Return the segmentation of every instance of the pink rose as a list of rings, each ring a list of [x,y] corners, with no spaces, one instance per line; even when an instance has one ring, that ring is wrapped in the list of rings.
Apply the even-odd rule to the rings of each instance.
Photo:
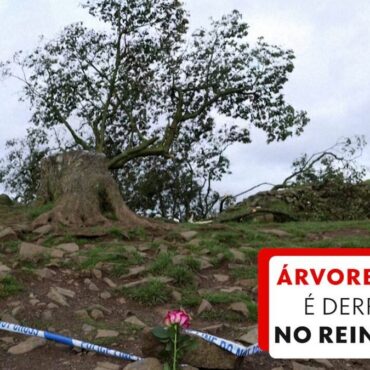
[[[171,326],[172,325],[177,324],[184,328],[188,328],[190,325],[190,317],[185,311],[181,310],[174,310],[172,311],[168,311],[168,312],[164,320],[164,324],[167,326]]]

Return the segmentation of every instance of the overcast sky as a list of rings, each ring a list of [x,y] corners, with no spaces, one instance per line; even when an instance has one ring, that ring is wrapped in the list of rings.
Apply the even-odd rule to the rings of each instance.
[[[370,2],[365,0],[187,0],[185,4],[191,15],[191,26],[195,27],[207,24],[209,17],[218,17],[235,9],[240,10],[249,24],[251,40],[263,35],[268,42],[293,49],[296,55],[295,68],[285,89],[287,100],[296,108],[308,111],[311,121],[301,136],[284,142],[267,145],[263,134],[253,130],[253,143],[248,145],[235,145],[228,152],[233,173],[215,187],[222,192],[234,194],[263,181],[278,183],[289,174],[292,161],[304,152],[311,153],[330,147],[340,137],[363,133],[370,142],[369,118],[370,114],[370,30],[368,17],[370,13]],[[37,44],[39,35],[44,34],[46,38],[53,37],[64,25],[81,20],[93,25],[90,18],[78,5],[80,0],[0,0],[0,60],[8,59],[17,49],[30,50]],[[28,124],[29,113],[27,105],[17,102],[17,84],[13,81],[0,82],[0,158],[4,153],[4,144],[7,139],[23,136]],[[370,145],[361,160],[364,165],[370,166]]]

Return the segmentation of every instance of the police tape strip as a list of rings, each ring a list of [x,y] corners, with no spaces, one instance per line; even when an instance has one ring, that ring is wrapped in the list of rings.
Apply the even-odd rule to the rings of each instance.
[[[20,334],[31,336],[38,337],[49,340],[69,346],[82,348],[83,349],[105,355],[122,359],[128,361],[137,361],[142,360],[142,358],[134,355],[107,348],[94,344],[78,340],[50,332],[46,331],[43,331],[23,326],[0,321],[0,330],[3,330]]]
[[[15,324],[0,321],[0,330],[31,336],[38,337],[49,340],[69,346],[82,348],[88,351],[92,351],[104,355],[119,358],[128,361],[138,361],[143,359],[141,357],[111,349],[87,342],[82,341],[54,333],[31,328]],[[190,335],[197,336],[208,342],[217,346],[239,357],[244,357],[254,355],[263,351],[256,344],[246,347],[234,342],[215,336],[205,333],[190,329],[186,329],[184,332]]]
[[[197,336],[212,344],[216,345],[221,348],[239,357],[245,357],[253,355],[262,352],[257,343],[248,347],[246,347],[240,344],[215,336],[205,333],[190,329],[186,329],[185,332],[186,334]]]

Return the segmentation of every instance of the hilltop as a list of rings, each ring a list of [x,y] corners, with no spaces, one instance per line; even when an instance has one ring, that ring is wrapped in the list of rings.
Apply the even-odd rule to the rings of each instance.
[[[5,205],[0,205],[0,320],[17,322],[23,325],[56,332],[141,356],[146,328],[160,324],[168,309],[183,307],[192,315],[192,327],[232,340],[238,340],[246,345],[256,342],[257,306],[257,252],[264,247],[364,247],[370,245],[370,225],[368,221],[260,223],[215,223],[206,225],[180,224],[154,235],[142,228],[125,230],[115,227],[70,233],[68,229],[57,233],[47,228],[32,231],[29,224],[46,209]],[[0,359],[3,369],[104,369],[102,362],[110,362],[113,369],[122,369],[126,362],[76,350],[50,342],[21,355],[12,355],[7,351],[28,338],[0,331]],[[339,369],[370,369],[369,361],[313,361],[285,361],[273,360],[266,353],[245,358],[239,369],[318,369],[328,367]]]

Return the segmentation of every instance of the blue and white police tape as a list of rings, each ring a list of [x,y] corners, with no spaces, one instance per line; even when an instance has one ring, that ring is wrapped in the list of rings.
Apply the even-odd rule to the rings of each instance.
[[[90,351],[96,352],[103,355],[119,358],[128,361],[138,361],[143,359],[141,357],[111,349],[87,342],[82,341],[54,333],[31,328],[15,324],[0,321],[0,330],[31,336],[38,337],[73,347],[78,347]],[[234,342],[215,336],[205,333],[190,329],[186,329],[184,332],[190,335],[197,336],[210,343],[216,345],[225,350],[239,357],[244,357],[256,354],[263,351],[256,344],[246,347]]]
[[[96,352],[104,355],[119,358],[128,361],[138,361],[142,359],[142,358],[134,355],[107,348],[94,344],[78,340],[50,332],[46,331],[43,331],[23,326],[5,322],[0,321],[0,330],[3,330],[20,334],[37,337],[63,344],[68,346],[77,347],[90,351]]]
[[[222,338],[205,333],[190,329],[186,329],[185,332],[187,334],[197,336],[212,344],[216,345],[221,348],[239,357],[245,357],[256,354],[262,352],[257,343],[248,347],[242,345]]]

